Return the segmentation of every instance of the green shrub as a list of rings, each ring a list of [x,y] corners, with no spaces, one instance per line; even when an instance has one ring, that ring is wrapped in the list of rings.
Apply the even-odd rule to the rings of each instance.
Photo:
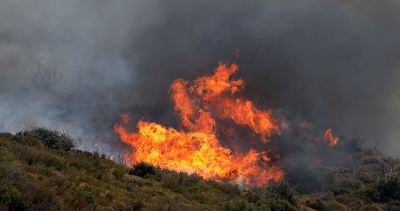
[[[0,148],[0,162],[2,162],[7,161],[5,162],[12,161],[14,159],[14,155],[7,150],[3,148]]]
[[[378,157],[374,156],[365,156],[361,158],[359,162],[358,170],[366,172],[375,172],[380,173],[387,172],[390,168],[390,166],[383,161]]]
[[[242,200],[239,200],[235,202],[227,202],[226,206],[226,210],[229,211],[250,211],[254,210],[250,207],[248,205],[245,199],[240,199]]]
[[[295,193],[294,189],[290,186],[290,184],[284,181],[282,182],[276,183],[271,185],[268,187],[267,188],[267,193],[268,197],[272,198],[276,200],[286,200],[290,202],[292,204],[296,204],[297,202],[296,198],[294,197]]]
[[[298,209],[295,206],[291,205],[291,203],[286,200],[278,200],[276,201],[270,202],[268,205],[270,209],[270,211],[295,211]]]
[[[310,198],[312,199],[307,199],[305,202],[305,204],[306,206],[311,208],[315,210],[329,210],[329,205],[327,203],[320,199],[314,199]]]
[[[366,205],[360,208],[360,211],[382,211],[382,207],[381,209],[377,204],[373,203],[373,204]]]
[[[373,145],[368,146],[370,147],[365,147],[362,149],[362,153],[366,156],[378,156],[382,155],[382,152],[378,150],[377,144]]]
[[[251,188],[246,194],[245,192],[245,196],[249,202],[254,203],[256,203],[263,199],[265,199],[267,196],[267,192],[265,188],[261,188],[255,187],[256,188]]]
[[[51,159],[51,166],[54,166],[56,170],[60,171],[66,168],[66,164],[61,160],[55,156],[54,155]]]
[[[378,202],[380,198],[380,193],[376,188],[375,186],[368,186],[366,187],[365,187],[363,191],[366,196],[371,200],[374,202]]]
[[[382,174],[378,176],[376,181],[374,185],[379,192],[380,194],[380,202],[388,202],[391,200],[396,200],[400,198],[400,177],[398,174],[388,173],[386,174]]]
[[[82,208],[88,206],[93,206],[94,204],[94,197],[92,193],[88,191],[83,188],[76,188],[72,193],[72,194],[74,197],[72,204],[75,208]]]
[[[4,133],[0,133],[0,138],[3,139],[3,138],[5,139],[9,139],[13,136],[12,135],[11,133],[6,133],[2,132]]]
[[[343,178],[339,180],[338,180],[336,184],[334,186],[337,188],[345,188],[353,190],[358,190],[362,188],[363,186],[363,184],[358,180],[350,178]]]
[[[201,181],[201,177],[197,175],[185,175],[184,179],[183,177],[182,185],[186,187],[191,187],[196,185]]]
[[[14,185],[13,182],[5,178],[0,178],[0,203],[3,204],[10,206],[11,205],[16,202],[21,193],[19,191]]]
[[[218,184],[217,182],[217,189],[218,189],[223,193],[231,197],[239,196],[241,193],[241,191],[238,185],[226,184]]]
[[[69,151],[70,150],[75,147],[75,140],[71,138],[68,134],[64,132],[62,133],[56,130],[53,130],[47,129],[43,127],[33,127],[32,129],[23,131],[22,131],[16,134],[19,136],[31,136],[35,137],[40,140],[41,140],[44,145],[52,149]]]
[[[346,188],[340,187],[338,188],[331,188],[331,189],[335,196],[338,195],[347,194],[351,194],[352,192],[353,191],[349,188]]]
[[[163,175],[162,182],[163,180],[163,187],[167,188],[176,193],[180,193],[180,194],[184,192],[184,188],[181,186],[184,176],[185,175],[178,173],[174,172],[170,171],[172,172],[165,172]]]
[[[124,166],[118,166],[112,173],[115,178],[119,180],[122,180],[126,172],[126,170]]]
[[[21,141],[21,144],[30,146],[34,147],[38,149],[43,149],[44,145],[38,138],[31,136],[26,136],[28,137],[24,137]]]
[[[376,177],[368,173],[364,172],[359,172],[356,178],[365,184],[369,184],[375,182]]]
[[[331,204],[331,210],[340,211],[346,211],[347,209],[345,205],[336,201],[333,201]]]

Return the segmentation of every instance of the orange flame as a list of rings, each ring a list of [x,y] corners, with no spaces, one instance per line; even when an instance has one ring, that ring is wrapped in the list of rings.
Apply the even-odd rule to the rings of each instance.
[[[197,174],[206,179],[224,180],[231,180],[239,177],[244,179],[244,183],[249,186],[267,186],[270,180],[279,181],[283,179],[284,174],[276,160],[280,156],[267,151],[258,151],[251,149],[244,151],[238,146],[233,146],[233,150],[227,147],[223,147],[217,136],[218,120],[229,120],[252,130],[264,143],[268,141],[270,136],[279,133],[278,121],[272,117],[272,110],[259,110],[249,101],[237,96],[244,87],[245,83],[242,79],[230,79],[231,75],[236,72],[238,68],[236,64],[229,65],[220,62],[213,75],[200,77],[192,82],[181,79],[175,80],[171,86],[169,92],[172,100],[175,105],[175,110],[181,121],[184,131],[178,131],[172,128],[167,128],[161,125],[140,120],[137,126],[139,132],[135,133],[128,132],[121,124],[115,124],[114,129],[120,136],[123,141],[131,145],[136,150],[131,157],[131,163],[145,162],[168,169]],[[126,125],[128,116],[121,115],[122,120]]]
[[[329,146],[332,147],[336,145],[339,140],[339,138],[338,137],[334,137],[332,134],[332,129],[330,128],[328,128],[325,133],[324,137],[323,137],[325,141],[329,141]]]
[[[299,128],[305,128],[310,126],[312,124],[306,121],[304,121],[300,123],[297,125]]]

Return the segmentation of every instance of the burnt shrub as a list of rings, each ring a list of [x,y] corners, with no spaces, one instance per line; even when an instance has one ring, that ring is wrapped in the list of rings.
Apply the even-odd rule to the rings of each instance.
[[[16,134],[19,136],[31,136],[35,137],[40,140],[43,144],[51,149],[62,150],[69,151],[75,147],[75,145],[76,141],[72,138],[65,132],[60,132],[56,130],[47,129],[43,127],[34,127],[32,129],[23,131],[22,131]]]
[[[156,168],[153,166],[144,162],[141,162],[133,166],[132,167],[129,171],[128,174],[133,175],[144,178],[147,174],[154,175],[156,174]]]

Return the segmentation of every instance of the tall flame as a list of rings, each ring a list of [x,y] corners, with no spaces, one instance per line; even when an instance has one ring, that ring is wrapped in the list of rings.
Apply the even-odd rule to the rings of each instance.
[[[339,140],[339,137],[334,137],[332,134],[332,129],[330,128],[328,128],[325,133],[323,138],[324,138],[325,141],[329,141],[329,146],[332,147],[336,145]]]
[[[114,129],[120,136],[123,141],[131,145],[136,150],[131,157],[131,163],[145,162],[168,169],[197,174],[206,179],[231,180],[240,177],[244,178],[245,184],[249,186],[266,186],[271,180],[278,181],[283,179],[284,174],[276,160],[279,158],[279,154],[266,151],[247,150],[241,149],[239,145],[231,148],[221,146],[217,131],[219,121],[228,120],[238,125],[251,129],[253,134],[258,136],[263,143],[268,142],[271,135],[280,133],[277,120],[272,116],[272,110],[258,110],[252,102],[240,97],[240,91],[244,88],[245,82],[241,79],[230,79],[231,75],[238,70],[238,66],[234,64],[228,65],[220,62],[213,75],[200,77],[192,82],[181,79],[175,80],[171,86],[169,91],[172,101],[175,105],[175,111],[180,118],[183,128],[180,132],[173,128],[167,128],[159,124],[147,122],[140,120],[137,125],[138,133],[129,132],[119,123],[115,124]],[[122,119],[124,124],[128,124],[129,117],[123,114]]]

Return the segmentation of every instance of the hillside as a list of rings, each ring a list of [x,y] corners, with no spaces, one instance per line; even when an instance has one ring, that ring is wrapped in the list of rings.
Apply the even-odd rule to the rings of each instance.
[[[138,164],[132,168],[122,164],[118,164],[108,159],[106,155],[95,152],[91,153],[73,149],[71,143],[75,142],[66,134],[42,128],[37,128],[14,135],[0,132],[0,210],[400,210],[400,177],[397,173],[398,161],[389,157],[381,156],[370,148],[365,148],[352,155],[358,157],[354,164],[358,164],[356,169],[317,165],[310,167],[308,175],[300,172],[297,181],[290,179],[290,184],[285,181],[271,185],[266,188],[240,188],[236,185],[226,184],[222,182],[206,181],[197,176],[159,169],[143,163]]]

